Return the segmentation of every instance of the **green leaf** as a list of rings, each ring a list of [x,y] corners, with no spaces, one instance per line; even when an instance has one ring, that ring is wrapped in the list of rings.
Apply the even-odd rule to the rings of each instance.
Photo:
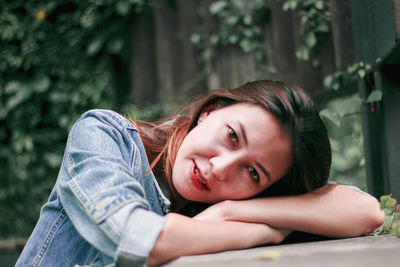
[[[297,9],[296,8],[299,2],[298,0],[288,0],[286,1],[285,1],[282,7],[283,10],[285,11]]]
[[[211,4],[209,8],[209,12],[214,15],[220,12],[226,7],[227,3],[224,1],[216,1]]]
[[[196,45],[200,43],[201,40],[201,36],[203,36],[199,33],[193,33],[190,37],[190,39],[191,43],[196,44]]]
[[[344,117],[346,115],[353,114],[351,113],[357,112],[361,104],[361,100],[358,95],[348,98],[345,99],[340,102],[339,103],[337,107],[337,111],[340,117]]]
[[[231,44],[236,44],[238,42],[239,38],[236,34],[232,34],[234,35],[230,35],[228,39],[228,42]]]
[[[98,53],[101,49],[103,45],[104,41],[102,38],[97,38],[90,42],[86,50],[86,52],[88,56],[92,56]]]
[[[11,94],[15,93],[20,89],[24,89],[26,86],[22,83],[18,81],[9,81],[5,86],[5,94]]]
[[[303,45],[299,47],[296,51],[296,57],[299,59],[303,60],[308,61],[309,57],[309,51],[308,47],[307,47]]]
[[[116,5],[116,13],[121,16],[125,16],[129,14],[130,13],[131,5],[132,5],[129,1],[125,0],[120,0],[122,1],[118,1],[118,3]]]
[[[395,205],[397,204],[397,200],[391,197],[393,195],[389,194],[389,195],[385,195],[381,196],[380,201],[381,210],[382,209],[387,208],[391,208]]]
[[[252,17],[250,15],[246,15],[243,20],[243,23],[246,25],[251,25],[252,23]]]
[[[305,43],[310,47],[314,47],[317,42],[317,39],[314,33],[315,32],[309,32],[305,37]]]
[[[338,127],[340,127],[340,119],[336,111],[335,111],[331,109],[327,108],[320,111],[319,114],[322,117],[320,118],[324,118],[332,122],[333,123]]]
[[[353,73],[358,69],[359,65],[359,63],[355,63],[350,65],[347,67],[347,72],[349,73]]]
[[[43,93],[43,92],[47,91],[50,86],[50,84],[51,82],[49,77],[45,75],[42,75],[35,80],[32,85],[35,92],[39,93]]]
[[[107,51],[111,54],[116,54],[120,53],[124,45],[124,44],[123,40],[119,38],[115,38],[108,43],[106,47]]]
[[[324,1],[320,0],[319,1],[315,1],[315,3],[314,4],[317,9],[323,9],[324,7]]]
[[[329,28],[327,24],[323,23],[321,24],[320,24],[316,27],[314,31],[317,32],[329,32]]]
[[[360,79],[363,79],[364,78],[366,74],[366,70],[362,69],[359,69],[358,71],[358,75]]]
[[[219,40],[219,39],[218,35],[214,34],[211,35],[209,40],[212,45],[214,45],[218,44]]]
[[[395,223],[391,226],[390,233],[399,237],[400,237],[400,223],[398,222]]]
[[[368,103],[381,101],[382,99],[382,91],[378,90],[374,90],[374,91],[370,93],[370,94],[365,102]]]
[[[383,211],[385,215],[392,215],[393,213],[393,209],[385,208],[383,208]]]

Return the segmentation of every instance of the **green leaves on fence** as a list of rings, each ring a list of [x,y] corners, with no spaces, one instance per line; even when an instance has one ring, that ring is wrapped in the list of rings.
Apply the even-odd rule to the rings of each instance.
[[[391,194],[387,195],[381,196],[380,201],[380,207],[382,211],[383,211],[385,215],[385,219],[383,224],[381,225],[377,231],[377,234],[392,234],[397,236],[400,237],[400,223],[399,218],[400,206],[398,203],[397,205],[397,200],[393,198]]]

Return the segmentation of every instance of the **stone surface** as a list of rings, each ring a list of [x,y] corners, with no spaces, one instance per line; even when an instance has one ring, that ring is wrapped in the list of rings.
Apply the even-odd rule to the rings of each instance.
[[[353,267],[400,266],[400,239],[394,236],[370,236],[363,237],[313,242],[260,247],[243,250],[230,251],[219,253],[195,256],[186,256],[172,262],[165,266],[172,267],[180,267],[187,266],[194,267],[198,266],[217,267],[227,266],[232,267],[254,266],[283,267],[290,266],[303,267],[329,267],[338,266],[342,267],[349,266]],[[274,259],[268,259],[262,260],[259,258],[262,253],[273,256],[279,256]]]

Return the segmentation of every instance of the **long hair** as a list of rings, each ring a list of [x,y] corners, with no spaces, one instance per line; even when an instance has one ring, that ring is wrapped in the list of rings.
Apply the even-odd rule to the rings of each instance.
[[[279,81],[260,80],[262,81],[248,82],[234,89],[228,90],[214,90],[189,104],[179,111],[177,116],[156,123],[136,122],[145,147],[147,155],[151,164],[151,169],[159,175],[163,175],[167,180],[175,197],[177,194],[171,182],[173,165],[179,148],[183,140],[190,130],[196,126],[199,116],[204,109],[211,105],[216,105],[221,108],[237,103],[247,103],[259,105],[275,117],[290,140],[292,145],[292,163],[288,173],[266,192],[273,194],[299,194],[311,191],[326,184],[329,175],[331,163],[331,148],[326,128],[318,113],[318,110],[310,98],[299,86]]]

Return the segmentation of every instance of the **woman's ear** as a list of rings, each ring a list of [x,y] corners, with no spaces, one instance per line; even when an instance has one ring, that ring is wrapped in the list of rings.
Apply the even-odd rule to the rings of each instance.
[[[199,124],[204,121],[204,119],[208,117],[209,114],[218,108],[217,104],[211,104],[206,106],[202,109],[202,110],[198,118],[197,123],[198,124]]]

